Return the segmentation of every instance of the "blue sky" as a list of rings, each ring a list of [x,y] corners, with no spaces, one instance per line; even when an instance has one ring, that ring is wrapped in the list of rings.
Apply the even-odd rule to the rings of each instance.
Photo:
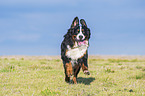
[[[0,55],[60,55],[60,45],[64,35],[70,27],[72,21],[75,16],[77,16],[81,19],[85,19],[88,25],[91,30],[91,37],[90,41],[89,54],[94,55],[145,55],[145,1],[143,0],[1,0],[0,3]]]

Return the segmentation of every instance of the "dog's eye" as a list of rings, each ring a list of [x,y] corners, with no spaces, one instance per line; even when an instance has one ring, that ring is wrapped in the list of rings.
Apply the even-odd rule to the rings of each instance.
[[[76,35],[73,35],[73,39],[77,38],[76,37]]]
[[[75,32],[78,34],[80,30],[79,29]]]
[[[82,29],[82,33],[85,33],[84,29]]]
[[[82,33],[85,33],[84,29],[82,29]]]

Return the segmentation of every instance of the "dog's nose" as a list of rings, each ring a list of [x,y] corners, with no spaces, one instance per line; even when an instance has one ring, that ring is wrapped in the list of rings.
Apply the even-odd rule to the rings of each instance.
[[[83,37],[83,36],[81,34],[79,37],[81,41]]]

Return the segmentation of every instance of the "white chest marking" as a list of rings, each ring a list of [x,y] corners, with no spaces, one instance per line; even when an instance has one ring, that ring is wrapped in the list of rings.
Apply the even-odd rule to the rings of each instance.
[[[68,47],[67,45],[68,50],[66,54],[66,56],[72,59],[72,60],[76,60],[83,56],[87,50],[88,46],[89,45],[85,45],[74,48],[70,48],[69,44]]]

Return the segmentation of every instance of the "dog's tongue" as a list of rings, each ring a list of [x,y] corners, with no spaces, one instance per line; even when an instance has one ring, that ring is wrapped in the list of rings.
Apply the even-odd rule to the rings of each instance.
[[[86,43],[86,41],[79,41],[78,44],[79,46],[87,44]]]

